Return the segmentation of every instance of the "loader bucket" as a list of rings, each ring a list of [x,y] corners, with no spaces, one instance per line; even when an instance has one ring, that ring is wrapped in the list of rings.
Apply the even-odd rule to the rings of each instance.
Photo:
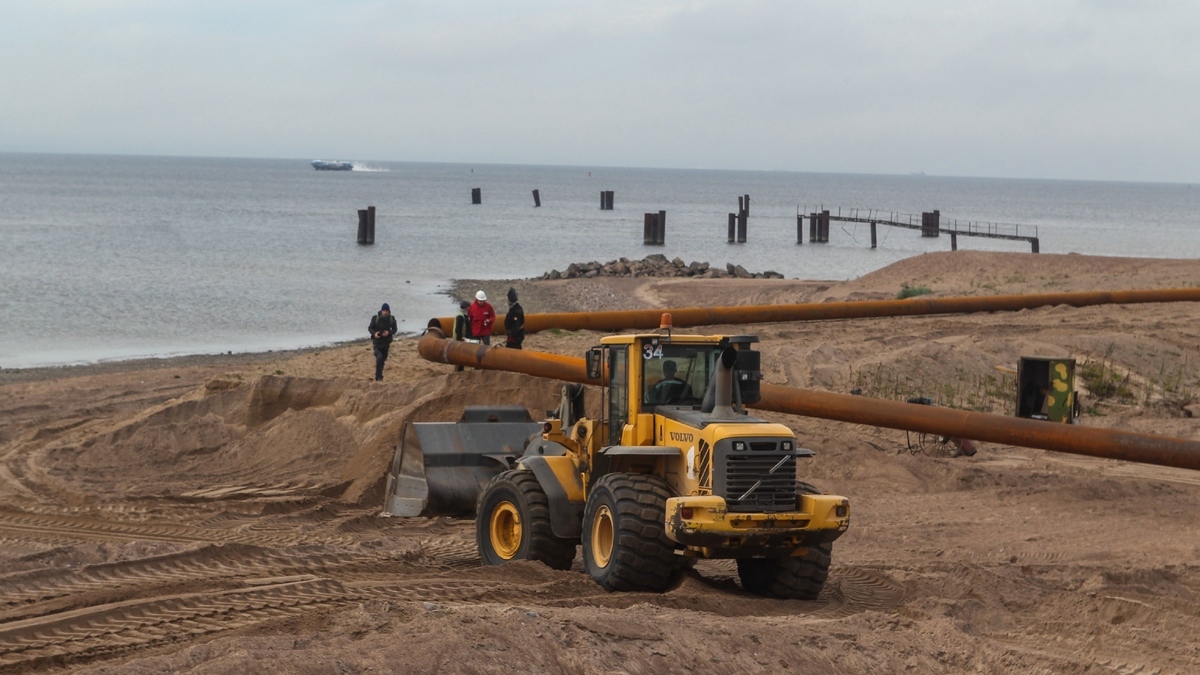
[[[397,517],[473,516],[478,497],[484,485],[495,475],[510,468],[522,453],[529,438],[542,432],[542,424],[533,421],[527,410],[520,406],[471,406],[466,408],[460,421],[452,423],[407,423],[402,431],[387,484],[386,512]]]

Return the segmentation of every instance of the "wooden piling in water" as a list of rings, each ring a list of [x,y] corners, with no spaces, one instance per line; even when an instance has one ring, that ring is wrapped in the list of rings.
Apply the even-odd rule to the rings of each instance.
[[[373,245],[375,241],[375,224],[376,206],[368,206],[367,213],[367,227],[366,244]]]
[[[600,210],[613,210],[614,198],[615,191],[600,191]]]
[[[797,244],[802,246],[803,242],[803,217],[798,208],[797,217]]]
[[[738,200],[737,227],[737,239],[738,243],[746,243],[747,239],[747,233],[749,209],[749,195],[739,195]]]
[[[820,215],[820,222],[818,228],[819,239],[820,243],[828,243],[829,239],[830,215],[830,210],[823,210]]]
[[[644,245],[655,245],[657,242],[657,223],[658,215],[654,213],[644,213],[644,234],[643,241]]]
[[[922,237],[940,237],[940,213],[937,209],[931,212],[922,212],[921,233]]]
[[[476,205],[480,205],[482,202],[481,192],[481,188],[472,188],[471,194],[472,200],[472,204]]]
[[[871,249],[877,249],[877,224],[874,220],[870,223],[871,245]]]
[[[1035,237],[1031,239],[1031,253],[1040,253],[1039,238]]]
[[[659,210],[656,225],[656,244],[661,245],[665,245],[665,234],[666,212],[665,210]]]
[[[818,214],[812,211],[809,215],[809,237],[810,243],[819,243],[818,228],[819,224]]]
[[[733,213],[728,213],[728,243],[736,243],[736,234],[737,214]]]
[[[367,225],[368,211],[365,209],[358,209],[358,219],[357,242],[359,244],[367,244]]]
[[[951,251],[957,251],[957,232],[951,230],[950,234],[951,238]]]
[[[540,207],[541,205],[540,197],[538,189],[534,189],[532,192],[535,207]]]

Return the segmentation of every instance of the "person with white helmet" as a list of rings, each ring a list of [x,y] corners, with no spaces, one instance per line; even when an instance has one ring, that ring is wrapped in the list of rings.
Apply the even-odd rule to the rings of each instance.
[[[490,338],[496,316],[495,312],[491,304],[487,302],[487,296],[483,290],[479,290],[476,294],[476,298],[467,311],[471,322],[471,333],[474,338],[478,339],[485,345],[490,345]]]

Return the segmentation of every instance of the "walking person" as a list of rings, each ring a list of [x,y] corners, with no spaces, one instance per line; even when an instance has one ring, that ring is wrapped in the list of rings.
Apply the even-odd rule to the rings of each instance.
[[[496,315],[492,305],[488,302],[484,290],[479,290],[476,294],[476,300],[470,306],[468,311],[471,327],[471,333],[474,339],[478,339],[485,345],[490,345],[490,340]]]
[[[507,292],[509,307],[505,317],[506,346],[510,348],[521,349],[525,335],[525,318],[523,309],[518,301],[518,295],[514,288],[510,287]]]
[[[382,381],[384,364],[388,356],[388,352],[397,330],[397,323],[395,317],[391,315],[389,303],[383,303],[380,311],[372,317],[368,329],[372,339],[376,366],[375,375],[375,381]]]
[[[472,339],[471,326],[471,321],[468,312],[471,302],[464,300],[460,302],[458,314],[456,314],[452,337],[455,341],[462,341]],[[461,364],[455,366],[455,371],[460,372],[465,369]]]

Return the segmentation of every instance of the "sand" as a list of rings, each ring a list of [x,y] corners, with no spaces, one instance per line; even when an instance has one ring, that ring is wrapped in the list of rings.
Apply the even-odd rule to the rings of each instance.
[[[194,673],[439,672],[657,673],[661,672],[1168,673],[1200,672],[1200,473],[983,443],[973,458],[909,450],[914,434],[777,414],[817,456],[802,466],[803,479],[852,500],[853,524],[835,546],[829,583],[815,602],[768,600],[742,592],[731,562],[701,562],[679,586],[663,594],[606,594],[580,570],[558,571],[526,562],[495,568],[479,564],[472,520],[381,518],[383,478],[405,421],[453,421],[465,404],[519,403],[536,412],[555,406],[558,384],[517,374],[462,371],[419,359],[413,339],[395,343],[383,383],[373,383],[370,348],[366,341],[327,349],[0,372],[0,672]],[[1021,355],[1070,356],[1115,373],[1126,395],[1102,399],[1084,390],[1082,423],[1200,440],[1200,302],[708,328],[705,332],[758,334],[766,382],[896,399],[924,393],[942,404],[1011,415],[1015,388],[1007,372]],[[529,312],[894,298],[903,285],[928,287],[937,296],[1200,286],[1200,262],[961,251],[920,255],[850,282],[778,280],[605,279],[463,283],[501,299],[512,284]],[[598,334],[549,331],[528,337],[525,348],[577,355],[597,341]]]

